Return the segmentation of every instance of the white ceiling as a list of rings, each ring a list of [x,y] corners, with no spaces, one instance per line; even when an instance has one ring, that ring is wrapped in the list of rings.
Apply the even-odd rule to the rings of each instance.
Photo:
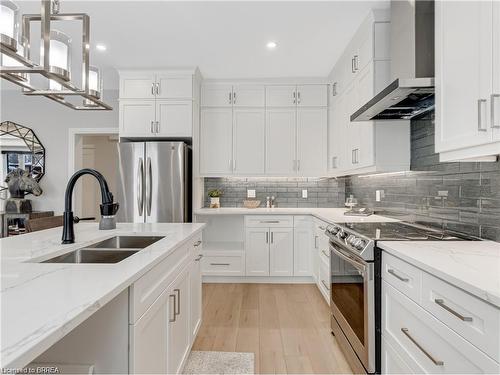
[[[105,88],[117,87],[116,68],[140,68],[198,66],[205,78],[258,78],[281,77],[326,77],[355,31],[371,8],[389,8],[389,1],[326,1],[322,2],[300,1],[259,2],[255,1],[237,2],[100,1],[75,1],[61,0],[61,12],[85,12],[91,16],[92,64],[105,68]],[[17,1],[23,12],[39,13],[40,1]],[[266,50],[266,43],[271,40],[277,41],[278,45],[274,51]],[[95,51],[96,43],[103,43],[108,47],[106,52]],[[78,41],[78,37],[73,28],[70,33]],[[79,61],[76,53],[72,61]]]

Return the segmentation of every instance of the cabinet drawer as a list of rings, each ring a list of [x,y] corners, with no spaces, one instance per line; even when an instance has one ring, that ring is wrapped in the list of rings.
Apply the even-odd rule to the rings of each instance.
[[[383,374],[411,374],[413,373],[411,369],[403,360],[397,352],[387,341],[384,336],[382,336],[381,345],[381,369]]]
[[[413,372],[436,373],[496,373],[500,372],[500,366],[493,360],[481,351],[458,335],[418,305],[383,280],[382,291],[382,334],[397,351],[403,360],[411,367]]]
[[[212,276],[242,276],[245,274],[244,259],[243,255],[228,255],[220,256],[206,255],[206,252],[202,260],[202,274]]]
[[[382,260],[382,278],[397,289],[418,303],[420,302],[421,286],[422,271],[406,262],[383,251]]]
[[[319,269],[318,286],[325,299],[328,304],[329,306],[330,304],[330,273],[329,269],[330,269],[329,265],[325,264],[324,262],[320,262]]]
[[[500,309],[497,308],[431,275],[424,272],[422,279],[422,300],[421,305],[449,327],[497,361],[499,361],[500,353],[500,343],[498,337],[500,330]]]
[[[278,216],[262,215],[246,215],[245,218],[245,226],[248,227],[293,227],[294,225],[293,216],[283,215]]]
[[[175,272],[182,263],[187,262],[191,243],[183,245],[176,249],[164,260],[153,268],[134,283],[130,288],[131,297],[130,310],[130,323],[135,323],[161,294],[164,291],[175,276]]]

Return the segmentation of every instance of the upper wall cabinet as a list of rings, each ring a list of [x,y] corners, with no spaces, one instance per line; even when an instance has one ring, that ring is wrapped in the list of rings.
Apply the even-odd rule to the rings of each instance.
[[[332,71],[329,77],[332,84],[329,112],[328,139],[328,173],[333,176],[407,170],[410,166],[410,121],[374,121],[350,122],[350,116],[390,83],[390,50],[389,46],[390,28],[388,13],[376,10],[368,16],[357,31]]]
[[[436,151],[440,153],[440,161],[477,160],[494,160],[496,155],[500,154],[500,7],[499,1],[481,1],[454,2],[440,1],[436,2],[436,129],[435,137]]]
[[[192,137],[193,113],[196,107],[193,103],[197,96],[196,92],[199,88],[199,72],[195,70],[154,71],[146,70],[125,70],[119,72],[120,76],[119,111],[119,129],[120,137],[142,137]]]
[[[308,85],[272,85],[209,83],[202,86],[201,132],[200,143],[200,173],[204,176],[224,176],[228,175],[247,176],[321,176],[326,175],[327,150],[327,85],[316,84]]]
[[[245,84],[240,85],[222,84],[215,83],[213,84],[204,84],[202,88],[202,94],[201,105],[204,107],[230,107],[234,106],[243,107],[264,107],[265,98],[265,91],[263,85],[257,85]]]

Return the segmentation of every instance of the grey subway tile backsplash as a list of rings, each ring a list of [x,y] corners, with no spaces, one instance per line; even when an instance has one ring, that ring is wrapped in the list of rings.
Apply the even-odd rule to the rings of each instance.
[[[380,214],[404,220],[456,231],[500,242],[500,162],[488,163],[440,163],[438,154],[434,153],[434,114],[411,122],[411,170],[404,173],[317,179],[297,178],[279,178],[275,179],[259,178],[205,178],[205,205],[209,205],[207,190],[221,188],[225,193],[221,200],[222,207],[238,207],[243,205],[247,189],[256,189],[257,199],[261,200],[261,206],[265,206],[267,196],[276,196],[277,207],[344,207],[345,197],[352,194],[357,198],[360,205],[372,208]],[[379,203],[375,201],[375,190],[383,190],[385,195]],[[301,198],[303,188],[308,190],[308,199]]]

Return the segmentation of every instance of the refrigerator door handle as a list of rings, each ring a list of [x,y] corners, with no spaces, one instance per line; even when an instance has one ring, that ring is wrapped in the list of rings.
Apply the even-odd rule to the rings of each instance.
[[[144,202],[144,195],[143,186],[144,166],[143,159],[139,158],[137,173],[136,180],[137,198],[137,202],[138,206],[139,216],[143,216]]]
[[[146,210],[147,216],[151,216],[152,200],[152,172],[151,159],[152,158],[148,157],[146,167],[147,171],[146,180]]]

